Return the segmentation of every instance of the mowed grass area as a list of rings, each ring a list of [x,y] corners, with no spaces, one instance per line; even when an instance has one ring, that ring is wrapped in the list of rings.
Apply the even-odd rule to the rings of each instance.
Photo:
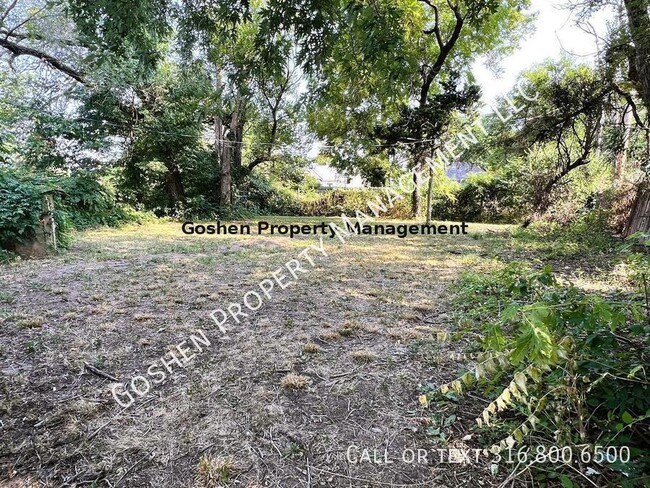
[[[477,342],[455,325],[446,287],[460,271],[523,258],[534,264],[553,258],[573,276],[608,276],[610,265],[578,247],[559,257],[553,243],[515,238],[511,226],[470,224],[468,236],[355,236],[345,243],[325,237],[326,258],[314,253],[316,265],[284,290],[275,289],[260,309],[222,335],[208,315],[211,311],[242,300],[242,296],[317,241],[315,237],[183,235],[179,221],[82,232],[68,251],[50,259],[0,265],[0,485],[11,477],[12,486],[62,485],[200,487],[227,486],[391,486],[408,485],[445,486],[498,484],[487,463],[470,465],[402,462],[404,449],[476,446],[462,440],[471,430],[481,404],[456,412],[454,404],[440,405],[436,413],[457,413],[447,444],[426,433],[432,419],[418,402],[419,384],[438,385],[454,378],[465,365],[454,358]],[[203,330],[212,344],[183,368],[175,366],[164,382],[124,410],[111,397],[113,381],[90,371],[85,363],[126,383],[199,330]],[[357,459],[362,449],[377,450],[378,459],[353,463],[345,455],[354,444]],[[257,218],[274,223],[318,223],[323,219]]]

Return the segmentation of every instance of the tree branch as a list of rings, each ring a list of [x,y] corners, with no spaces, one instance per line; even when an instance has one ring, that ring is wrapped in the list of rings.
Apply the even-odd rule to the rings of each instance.
[[[465,21],[458,5],[454,5],[449,2],[448,3],[453,12],[455,17],[455,25],[449,38],[446,42],[442,41],[442,36],[438,41],[438,34],[435,35],[440,49],[439,53],[435,61],[424,77],[423,84],[420,93],[420,107],[424,106],[427,101],[429,91],[432,83],[442,69],[445,62],[459,38]],[[438,9],[428,0],[421,0],[434,8],[434,15]]]
[[[8,31],[4,28],[0,27],[0,35],[5,37],[5,39],[11,38],[17,42],[25,40],[44,41],[53,43],[60,44],[70,47],[87,47],[80,43],[72,40],[66,39],[49,39],[44,36],[40,34],[34,33],[29,34],[17,33]]]
[[[631,108],[633,116],[638,126],[643,128],[647,130],[648,129],[639,116],[637,107],[630,93],[626,92],[620,88],[617,84],[613,83],[612,86],[615,92],[622,96],[626,101]]]
[[[434,15],[434,24],[433,28],[424,31],[425,34],[430,35],[431,33],[435,34],[436,40],[440,48],[442,48],[444,44],[440,30],[440,21],[439,10],[437,6],[428,0],[421,0],[433,9]]]
[[[0,39],[0,46],[11,52],[15,56],[19,56],[24,55],[34,57],[42,61],[51,67],[85,85],[86,81],[84,75],[79,71],[66,64],[52,56],[37,49],[21,45],[7,39]]]
[[[7,8],[0,18],[0,24],[4,23],[10,12],[14,9],[16,5],[18,0],[13,0],[12,2]]]

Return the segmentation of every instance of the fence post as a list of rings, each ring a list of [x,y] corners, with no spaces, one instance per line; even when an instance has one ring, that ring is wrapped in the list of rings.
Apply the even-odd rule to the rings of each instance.
[[[46,243],[55,250],[57,249],[56,222],[54,218],[54,200],[52,194],[45,194],[43,197],[43,212],[41,220]]]

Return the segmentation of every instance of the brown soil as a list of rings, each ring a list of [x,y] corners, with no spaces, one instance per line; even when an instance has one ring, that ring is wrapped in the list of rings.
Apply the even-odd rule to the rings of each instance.
[[[468,446],[461,439],[470,432],[471,420],[482,407],[464,406],[464,414],[451,402],[425,411],[418,401],[420,384],[435,386],[455,378],[462,366],[455,358],[461,343],[440,341],[439,330],[451,330],[446,286],[465,263],[463,254],[480,252],[480,243],[467,237],[358,237],[346,244],[326,241],[329,258],[317,258],[317,267],[283,291],[275,290],[271,300],[242,324],[222,335],[209,317],[210,311],[241,300],[245,294],[315,239],[182,236],[179,224],[167,223],[138,228],[83,233],[69,252],[51,259],[0,266],[0,486],[99,486],[158,487],[267,486],[272,487],[489,486],[494,483],[487,461],[469,464],[438,463],[430,449]],[[126,383],[200,328],[205,331],[213,344],[183,369],[177,367],[162,384],[124,410],[113,399],[109,390],[114,383],[85,367],[85,363]],[[433,415],[455,413],[459,419],[447,428],[448,444],[425,433]],[[401,460],[405,449],[428,449],[428,462],[410,463]],[[359,457],[364,447],[374,459],[352,464],[345,455],[352,445],[351,455]]]

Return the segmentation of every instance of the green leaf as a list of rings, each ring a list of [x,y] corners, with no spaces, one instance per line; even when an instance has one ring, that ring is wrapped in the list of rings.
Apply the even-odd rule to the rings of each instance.
[[[564,488],[573,488],[574,485],[572,481],[565,475],[560,475],[560,480]]]
[[[622,414],[622,420],[628,425],[634,422],[634,417],[627,411]]]
[[[516,316],[518,311],[520,307],[518,304],[510,304],[509,306],[505,308],[502,314],[501,318],[503,322],[507,322],[511,320]]]

